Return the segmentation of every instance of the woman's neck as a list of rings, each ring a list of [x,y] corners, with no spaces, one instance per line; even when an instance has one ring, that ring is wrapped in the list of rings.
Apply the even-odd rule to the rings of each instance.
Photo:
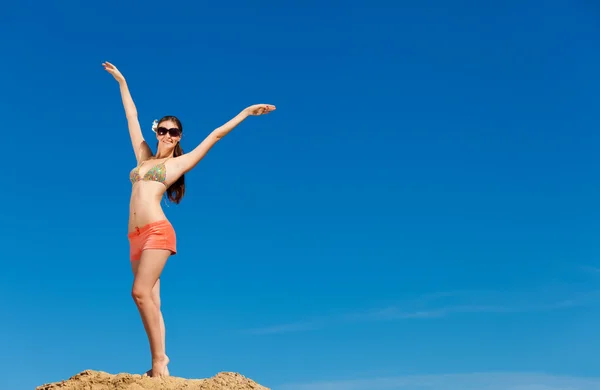
[[[160,159],[172,157],[173,153],[174,152],[167,153],[169,152],[163,152],[157,151],[156,156],[155,154],[154,159]]]

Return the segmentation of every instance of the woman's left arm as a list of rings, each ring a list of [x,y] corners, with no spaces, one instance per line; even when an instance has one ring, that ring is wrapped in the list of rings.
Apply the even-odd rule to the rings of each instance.
[[[258,104],[247,107],[233,118],[226,123],[212,131],[198,146],[191,151],[181,156],[179,156],[173,159],[176,163],[177,168],[183,173],[186,173],[196,166],[214,145],[221,139],[235,128],[249,116],[255,116],[267,114],[276,109],[275,105],[265,104]]]

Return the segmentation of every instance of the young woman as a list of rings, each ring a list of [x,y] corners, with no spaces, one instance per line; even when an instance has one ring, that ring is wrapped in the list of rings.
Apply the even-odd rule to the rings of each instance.
[[[132,188],[128,229],[128,237],[130,244],[130,260],[134,277],[132,296],[139,311],[149,341],[152,359],[152,367],[146,374],[154,377],[167,376],[169,359],[166,354],[165,343],[165,326],[160,307],[160,276],[168,258],[176,253],[176,237],[175,232],[159,204],[165,192],[171,202],[180,203],[185,191],[184,174],[192,169],[218,141],[249,116],[267,114],[275,109],[274,105],[260,104],[249,106],[228,122],[213,131],[189,153],[184,153],[180,145],[183,129],[181,122],[175,116],[166,116],[155,122],[153,127],[158,143],[156,154],[153,154],[143,136],[139,122],[136,108],[123,75],[113,64],[106,62],[102,66],[118,82],[128,124],[129,132],[136,159],[138,164],[130,173]]]

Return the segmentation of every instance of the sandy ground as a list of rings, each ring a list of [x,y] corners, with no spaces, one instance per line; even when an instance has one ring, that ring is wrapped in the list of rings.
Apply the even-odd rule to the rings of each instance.
[[[66,390],[141,390],[145,389],[152,390],[173,390],[177,389],[196,390],[271,390],[239,374],[228,372],[221,372],[211,378],[201,379],[188,379],[176,377],[156,378],[152,378],[135,374],[120,373],[115,375],[100,371],[86,370],[64,381],[47,384],[36,387],[36,390],[53,390],[55,389]]]

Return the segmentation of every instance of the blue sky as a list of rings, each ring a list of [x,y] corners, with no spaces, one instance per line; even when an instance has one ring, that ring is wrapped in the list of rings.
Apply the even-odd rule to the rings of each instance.
[[[98,2],[8,3],[2,13],[1,104],[4,122],[3,254],[0,287],[5,315],[0,323],[0,340],[4,354],[0,388],[23,389],[65,379],[85,369],[140,373],[150,368],[147,340],[130,292],[132,279],[126,238],[130,169],[135,165],[117,84],[101,67],[103,60],[113,62],[127,77],[146,137],[150,138],[152,120],[172,113],[183,120],[186,152],[246,106],[257,103],[277,104],[276,113],[249,119],[219,143],[186,178],[187,192],[182,204],[164,207],[177,232],[179,253],[167,263],[161,285],[171,374],[200,379],[224,371],[236,371],[276,390],[517,390],[600,389],[600,372],[597,365],[600,291],[598,118],[600,7],[589,1],[416,2],[368,1],[306,2],[259,3],[253,2]]]

